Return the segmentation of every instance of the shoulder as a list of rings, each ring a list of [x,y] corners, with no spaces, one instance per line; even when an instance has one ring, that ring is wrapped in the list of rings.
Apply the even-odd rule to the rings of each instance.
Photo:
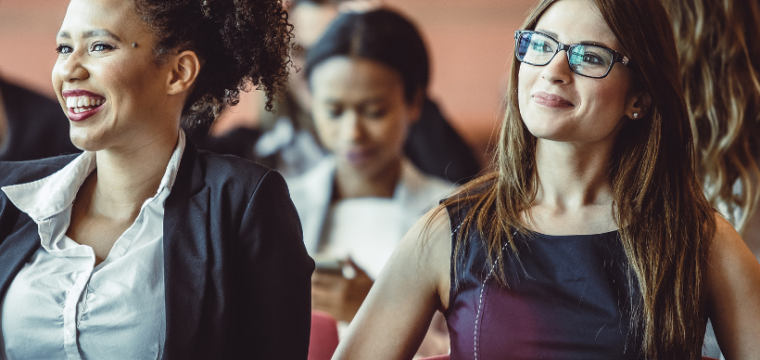
[[[410,268],[401,271],[417,271],[434,284],[441,301],[442,310],[448,308],[449,301],[452,246],[451,237],[451,224],[448,212],[443,206],[437,206],[427,212],[410,230],[405,236],[396,252],[406,259],[399,262],[398,266]]]
[[[73,154],[37,160],[27,161],[14,161],[0,162],[0,186],[18,184],[38,180],[48,176],[60,170],[81,154]]]
[[[236,192],[250,193],[256,190],[262,181],[267,175],[281,178],[277,172],[257,163],[231,155],[222,155],[202,150],[198,150],[197,157],[197,162],[203,174],[207,186],[211,188],[222,188],[229,191]]]
[[[723,216],[716,212],[714,215],[716,224],[715,231],[710,247],[709,258],[710,263],[724,261],[728,259],[736,259],[737,256],[747,254],[751,255],[751,253],[739,234],[731,224]]]
[[[751,283],[760,284],[760,264],[741,237],[729,222],[721,215],[715,212],[716,222],[716,231],[709,248],[708,257],[708,265],[706,269],[707,283],[710,289],[710,293],[717,294],[726,294],[728,289],[734,287],[742,287]]]
[[[760,264],[728,221],[716,213],[716,231],[709,249],[708,262],[705,272],[709,315],[712,320],[718,339],[722,339],[720,346],[727,358],[749,358],[760,351],[760,346],[756,340],[760,335]]]

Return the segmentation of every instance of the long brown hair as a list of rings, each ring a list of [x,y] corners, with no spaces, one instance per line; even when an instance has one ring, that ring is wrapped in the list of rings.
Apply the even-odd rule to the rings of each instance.
[[[760,119],[760,25],[760,4],[756,1],[710,0],[668,0],[663,2],[671,17],[681,63],[680,70],[686,101],[691,117],[693,133],[700,160],[699,174],[710,202],[719,207],[739,231],[743,230],[755,209],[760,194],[758,184],[760,173],[754,154],[758,152],[758,123]],[[737,194],[733,187],[738,181],[742,191]],[[739,217],[736,210],[741,210]]]
[[[644,118],[628,122],[619,133],[610,161],[609,180],[612,185],[614,218],[619,227],[620,240],[629,261],[629,284],[642,297],[631,301],[632,329],[642,340],[643,351],[648,359],[696,359],[700,357],[706,319],[704,274],[709,244],[715,232],[714,212],[703,194],[695,172],[696,164],[691,132],[680,80],[674,37],[668,17],[659,0],[594,0],[605,21],[624,48],[623,53],[632,59],[630,67],[634,73],[636,87],[648,92],[652,98],[652,104]],[[493,264],[506,244],[513,252],[517,251],[513,231],[530,234],[521,219],[536,198],[539,181],[536,170],[536,138],[529,132],[520,115],[518,99],[518,71],[521,65],[515,58],[512,65],[509,89],[506,95],[506,114],[501,128],[493,165],[496,171],[473,181],[461,189],[457,195],[443,202],[445,207],[463,205],[471,208],[461,225],[453,256],[458,256],[472,228],[480,233],[488,253],[488,263]],[[525,21],[523,29],[533,29],[546,9],[557,0],[542,0]],[[497,280],[506,286],[503,267],[499,263]]]

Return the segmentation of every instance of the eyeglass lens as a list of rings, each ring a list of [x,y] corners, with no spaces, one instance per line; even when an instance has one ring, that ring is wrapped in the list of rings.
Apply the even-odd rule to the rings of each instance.
[[[572,71],[581,75],[593,77],[601,77],[605,76],[611,67],[613,60],[613,54],[601,47],[593,45],[583,44],[577,44],[571,46],[568,50],[568,60]],[[518,60],[532,65],[541,66],[548,64],[556,55],[559,44],[551,38],[539,33],[531,32],[520,33],[518,41],[517,54]]]

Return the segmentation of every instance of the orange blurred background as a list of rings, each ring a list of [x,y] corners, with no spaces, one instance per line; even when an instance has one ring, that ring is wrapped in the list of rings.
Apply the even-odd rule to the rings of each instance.
[[[513,49],[513,35],[536,0],[385,0],[384,3],[401,11],[417,23],[427,41],[432,61],[431,97],[437,100],[448,117],[475,151],[483,157],[489,141],[499,122],[502,96],[505,88]],[[55,61],[55,35],[64,16],[68,0],[0,0],[0,76],[52,97],[50,72]],[[235,116],[247,116],[251,105],[235,110]],[[217,129],[225,129],[223,118]]]

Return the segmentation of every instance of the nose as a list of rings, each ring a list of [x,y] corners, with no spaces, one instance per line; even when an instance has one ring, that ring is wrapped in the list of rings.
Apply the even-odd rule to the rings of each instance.
[[[351,110],[345,112],[343,122],[342,131],[344,139],[351,143],[359,143],[363,138],[365,133],[364,124],[361,118],[357,115],[357,111]]]
[[[89,73],[82,63],[83,57],[79,51],[75,51],[66,58],[56,66],[57,75],[65,82],[72,82],[84,80],[89,77]]]
[[[567,54],[565,50],[560,50],[554,57],[542,70],[542,77],[551,83],[569,83],[572,79],[572,72],[567,58]]]

